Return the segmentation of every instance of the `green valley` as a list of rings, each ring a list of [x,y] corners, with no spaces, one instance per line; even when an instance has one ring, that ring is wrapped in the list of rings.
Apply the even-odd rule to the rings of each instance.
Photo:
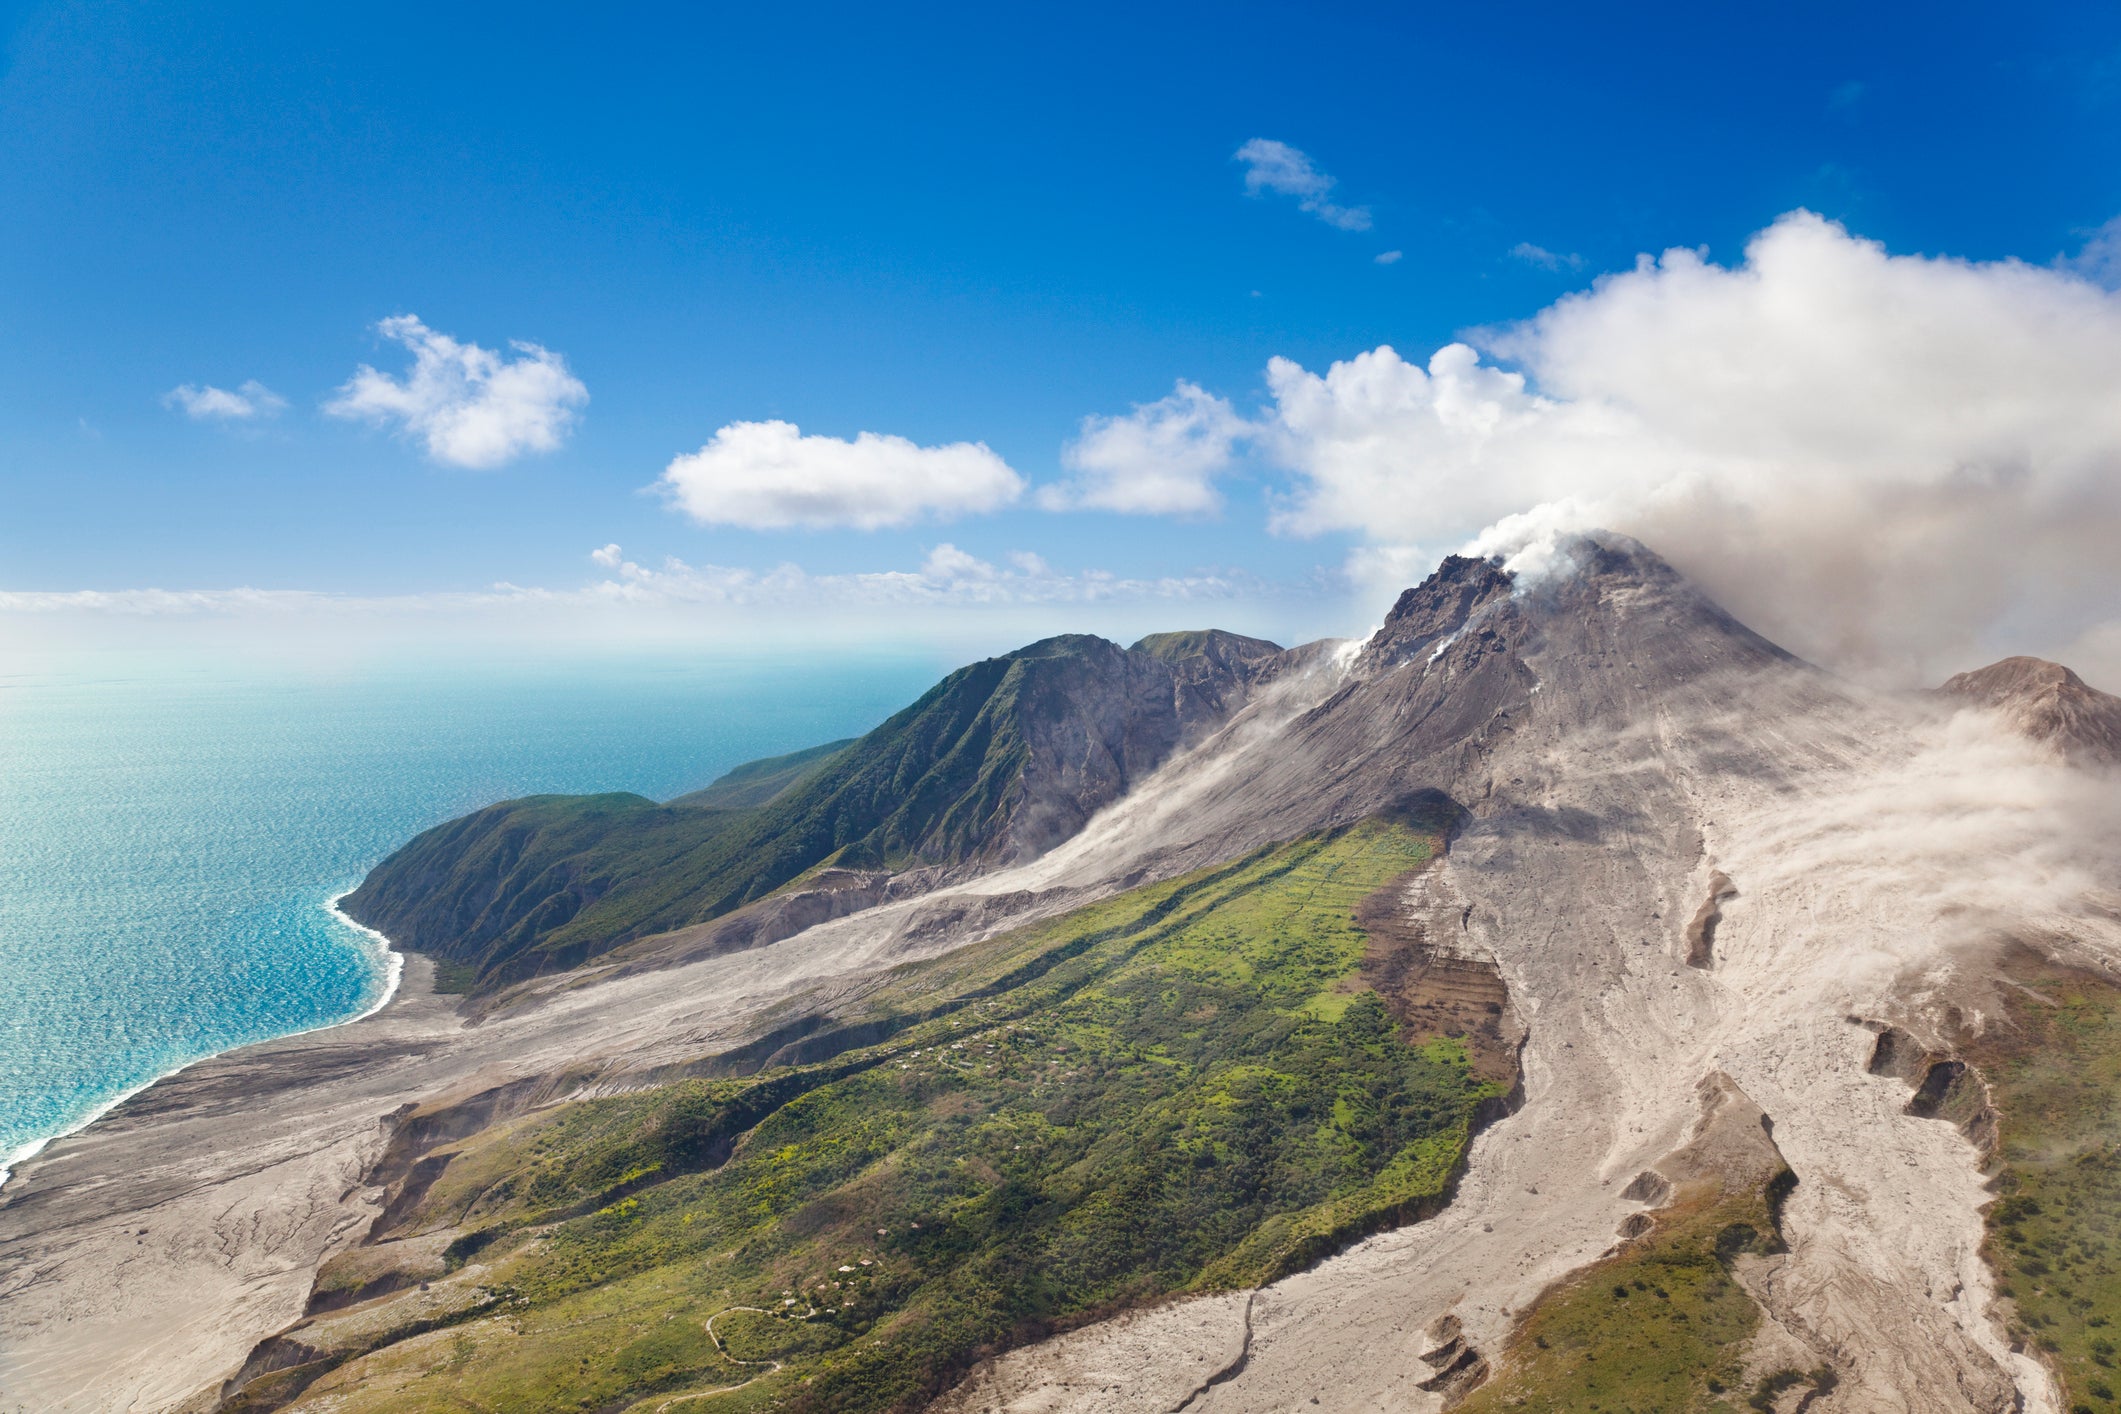
[[[233,1407],[546,1411],[711,1407],[854,1411],[915,1408],[984,1355],[1126,1308],[1179,1293],[1251,1286],[1309,1264],[1365,1233],[1421,1217],[1445,1202],[1475,1126],[1509,1087],[1476,1073],[1467,1037],[1414,1031],[1363,979],[1373,941],[1355,919],[1360,905],[1433,858],[1449,820],[1438,815],[1368,822],[1120,896],[895,974],[837,1029],[807,1039],[808,1062],[551,1107],[437,1149],[430,1186],[321,1278],[311,1320],[284,1335]]]

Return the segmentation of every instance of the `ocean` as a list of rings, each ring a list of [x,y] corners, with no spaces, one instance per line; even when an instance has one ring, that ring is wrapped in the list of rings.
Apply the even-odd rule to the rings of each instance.
[[[345,1022],[376,1006],[392,980],[387,948],[328,908],[379,860],[419,830],[493,801],[534,793],[630,790],[660,800],[696,787],[738,763],[866,731],[936,681],[943,664],[900,657],[823,665],[761,659],[599,661],[589,664],[432,663],[334,672],[103,659],[0,677],[0,1168],[183,1064],[250,1042]]]

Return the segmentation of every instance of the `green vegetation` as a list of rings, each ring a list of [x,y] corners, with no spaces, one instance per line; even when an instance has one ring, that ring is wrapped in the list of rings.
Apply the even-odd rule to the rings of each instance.
[[[856,741],[850,738],[744,764],[732,769],[703,789],[672,799],[670,805],[720,809],[746,809],[766,804],[831,764],[830,760]]]
[[[463,995],[471,992],[477,981],[477,970],[473,965],[444,961],[437,961],[431,988],[437,993],[447,995]]]
[[[1147,654],[1174,665],[1202,662],[1225,664],[1263,659],[1282,651],[1275,643],[1218,630],[1182,630],[1146,635],[1131,646],[1130,651]]]
[[[2013,1334],[2041,1351],[2066,1385],[2066,1408],[2100,1414],[2121,1409],[2121,1149],[2121,989],[2087,973],[2057,967],[2024,952],[2009,962],[2005,976],[2027,990],[2007,993],[2008,1025],[1990,1027],[1963,1048],[1985,1080],[1998,1118],[1995,1185],[2001,1196],[1989,1209],[1987,1255],[1999,1276],[1999,1291],[2014,1305]]]
[[[683,1410],[713,1390],[715,1410],[769,1407],[842,1413],[915,1408],[984,1354],[1166,1294],[1250,1285],[1305,1265],[1365,1232],[1427,1214],[1444,1201],[1482,1106],[1504,1087],[1473,1075],[1460,1039],[1407,1034],[1359,977],[1367,939],[1352,920],[1362,899],[1426,862],[1440,841],[1433,822],[1372,822],[1120,897],[896,975],[868,1013],[839,1034],[869,1044],[832,1055],[831,1035],[811,1038],[812,1063],[560,1107],[466,1140],[397,1235],[422,1252],[446,1237],[453,1274],[418,1295],[321,1318],[291,1338],[335,1362],[307,1392],[336,1410]]]
[[[874,870],[960,862],[1058,843],[1178,742],[1185,713],[1216,711],[1176,692],[1176,669],[1162,658],[1072,634],[962,668],[864,738],[741,767],[706,790],[663,806],[633,794],[534,797],[496,805],[427,831],[385,860],[342,905],[350,915],[408,948],[475,968],[477,992],[572,966],[651,934],[711,921],[827,866]],[[1078,782],[1024,813],[1026,767],[1043,752],[1070,752],[1066,767],[1049,759],[1045,778]],[[1228,672],[1243,646],[1274,647],[1231,635],[1202,635],[1218,652],[1190,644],[1197,673]]]
[[[1528,1414],[1677,1414],[1687,1410],[1734,1414],[1744,1409],[1771,1409],[1774,1395],[1797,1382],[1831,1382],[1833,1376],[1782,1372],[1744,1390],[1740,1360],[1760,1321],[1759,1308],[1731,1276],[1730,1263],[1739,1253],[1773,1248],[1773,1186],[1732,1194],[1710,1180],[1689,1185],[1657,1217],[1653,1231],[1546,1293],[1513,1336],[1500,1375],[1460,1406],[1468,1414],[1520,1409]]]

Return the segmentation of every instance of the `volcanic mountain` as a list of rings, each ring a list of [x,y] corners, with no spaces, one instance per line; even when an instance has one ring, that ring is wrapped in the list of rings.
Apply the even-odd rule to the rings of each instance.
[[[379,865],[348,906],[414,952],[401,998],[372,1019],[202,1063],[27,1164],[0,1201],[0,1389],[40,1409],[828,1409],[833,1410],[2112,1409],[2121,1013],[2117,813],[2098,745],[2112,702],[2062,670],[2017,659],[1920,697],[1873,693],[1799,661],[1736,622],[1644,546],[1603,533],[1577,539],[1536,579],[1485,559],[1450,557],[1363,642],[1283,649],[1227,634],[1053,640],[964,669],[865,738],[755,765],[667,805],[617,796],[508,802],[427,833]]]

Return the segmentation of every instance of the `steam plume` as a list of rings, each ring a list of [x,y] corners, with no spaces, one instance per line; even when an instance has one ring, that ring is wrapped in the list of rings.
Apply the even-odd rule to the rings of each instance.
[[[2006,643],[2029,647],[2108,633],[2121,582],[2121,298],[2074,268],[1898,255],[1801,210],[1756,235],[1735,268],[1680,249],[1606,277],[1524,322],[1443,347],[1422,368],[1383,346],[1317,374],[1279,358],[1267,370],[1273,402],[1259,429],[1269,453],[1297,476],[1277,524],[1300,533],[1352,528],[1374,542],[1366,560],[1394,568],[1468,541],[1535,567],[1561,531],[1600,523],[1642,537],[1748,621],[1805,655],[1888,677],[1932,676]]]

